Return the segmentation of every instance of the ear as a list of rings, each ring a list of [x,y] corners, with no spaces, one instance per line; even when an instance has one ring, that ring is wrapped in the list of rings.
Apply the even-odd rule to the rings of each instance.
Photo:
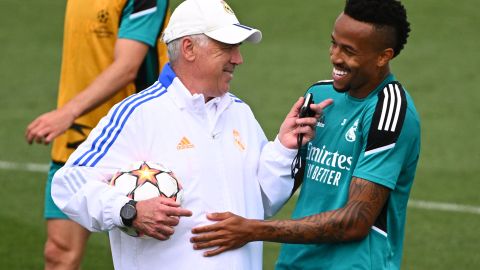
[[[197,50],[194,50],[195,44],[192,38],[188,37],[184,37],[181,42],[181,52],[183,56],[186,61],[191,62],[195,60],[196,56],[195,51]]]
[[[388,65],[389,61],[393,58],[394,54],[394,50],[392,48],[388,48],[386,49],[385,49],[381,52],[380,53],[377,60],[377,66],[379,67],[383,67],[386,65]]]

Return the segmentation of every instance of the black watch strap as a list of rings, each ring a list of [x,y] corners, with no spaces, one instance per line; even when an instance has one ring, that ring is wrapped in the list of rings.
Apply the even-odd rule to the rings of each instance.
[[[136,211],[136,204],[137,202],[133,200],[130,200],[122,207],[120,212],[120,216],[124,225],[128,227],[131,227],[134,219],[135,219],[137,214]]]

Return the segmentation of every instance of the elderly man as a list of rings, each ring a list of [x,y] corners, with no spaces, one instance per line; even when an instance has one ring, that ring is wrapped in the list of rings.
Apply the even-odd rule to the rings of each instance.
[[[201,251],[194,250],[190,242],[192,228],[212,223],[205,217],[209,212],[229,211],[254,219],[261,219],[276,212],[291,193],[293,182],[290,176],[290,165],[296,153],[298,134],[303,134],[305,142],[313,137],[317,119],[313,117],[298,118],[303,97],[297,101],[287,116],[274,143],[268,141],[250,109],[244,102],[228,92],[235,68],[243,62],[239,47],[243,41],[257,42],[261,41],[261,32],[239,23],[231,8],[222,0],[186,0],[174,11],[163,37],[168,46],[171,63],[164,68],[158,81],[149,88],[118,103],[92,132],[85,143],[74,152],[64,167],[54,177],[53,196],[57,205],[70,217],[92,231],[109,231],[115,269],[189,269],[262,269],[262,242],[250,243],[239,249],[213,258],[204,257]],[[107,183],[115,171],[137,160],[143,160],[161,163],[172,170],[181,181],[184,189],[184,200],[181,206],[170,200],[160,197],[135,203]],[[147,238],[133,238],[118,229],[129,226],[151,237]],[[328,102],[310,105],[317,118]]]

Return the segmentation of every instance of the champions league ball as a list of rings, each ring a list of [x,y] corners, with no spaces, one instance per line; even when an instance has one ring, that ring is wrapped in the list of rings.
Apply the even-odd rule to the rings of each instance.
[[[141,201],[156,197],[161,197],[170,198],[181,204],[183,197],[183,190],[180,183],[172,171],[157,163],[148,161],[140,161],[132,164],[127,168],[121,170],[115,174],[110,181],[110,185],[119,190],[128,197],[136,201]],[[133,228],[119,228],[129,235],[135,237],[144,236]]]

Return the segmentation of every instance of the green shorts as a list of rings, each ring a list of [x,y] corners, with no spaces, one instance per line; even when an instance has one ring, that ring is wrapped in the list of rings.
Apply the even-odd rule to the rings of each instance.
[[[69,219],[67,215],[66,215],[57,207],[52,198],[51,193],[51,185],[54,174],[65,164],[60,163],[52,162],[51,162],[46,184],[45,191],[45,202],[44,215],[45,219]]]

